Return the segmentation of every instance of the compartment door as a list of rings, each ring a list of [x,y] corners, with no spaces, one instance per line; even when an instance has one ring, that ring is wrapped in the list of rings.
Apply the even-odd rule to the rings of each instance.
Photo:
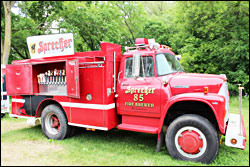
[[[30,64],[22,64],[20,65],[6,65],[6,82],[7,94],[12,96],[15,95],[29,95],[33,94],[32,75],[32,65]]]
[[[76,98],[80,98],[80,94],[79,79],[79,60],[77,59],[73,59],[75,60],[70,60],[66,62],[66,73],[67,91],[67,95],[70,97]]]

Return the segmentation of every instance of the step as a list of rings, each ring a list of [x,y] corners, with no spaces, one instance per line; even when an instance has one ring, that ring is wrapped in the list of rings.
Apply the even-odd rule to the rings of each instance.
[[[158,128],[156,127],[146,126],[140,125],[126,124],[122,123],[124,124],[120,124],[116,127],[119,129],[132,131],[141,132],[155,134],[159,133],[158,132]]]

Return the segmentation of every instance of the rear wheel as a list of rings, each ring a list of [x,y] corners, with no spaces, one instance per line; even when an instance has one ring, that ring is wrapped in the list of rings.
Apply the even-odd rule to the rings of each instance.
[[[205,118],[198,115],[191,114],[187,114],[179,117],[170,124],[167,131],[165,141],[166,139],[166,146],[169,153],[172,157],[178,159],[182,160],[195,161],[205,163],[209,163],[213,161],[216,157],[218,153],[219,147],[219,138],[217,133],[215,129],[211,123]]]
[[[42,130],[45,136],[50,139],[56,139],[58,140],[63,139],[67,137],[70,131],[70,130],[66,116],[64,112],[59,106],[52,104],[45,107],[42,113],[41,120],[41,122]]]

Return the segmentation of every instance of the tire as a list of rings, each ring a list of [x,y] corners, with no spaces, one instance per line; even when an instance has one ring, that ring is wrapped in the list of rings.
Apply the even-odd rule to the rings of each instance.
[[[219,147],[219,138],[216,130],[212,124],[205,118],[198,115],[190,114],[186,114],[175,119],[170,125],[167,130],[165,138],[167,150],[172,157],[176,159],[188,161],[194,161],[204,163],[211,163],[216,157],[218,153]]]
[[[52,139],[61,140],[66,138],[70,132],[70,130],[66,116],[64,112],[59,106],[52,104],[45,107],[42,113],[41,120],[41,124],[42,130],[44,134],[47,138]]]

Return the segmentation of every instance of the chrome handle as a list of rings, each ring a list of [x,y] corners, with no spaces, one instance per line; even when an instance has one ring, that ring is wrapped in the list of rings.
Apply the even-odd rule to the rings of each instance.
[[[120,84],[119,76],[121,75],[119,74],[123,72],[121,70],[118,74],[118,75],[117,79]]]
[[[129,86],[129,84],[127,83],[122,83],[121,86]]]

